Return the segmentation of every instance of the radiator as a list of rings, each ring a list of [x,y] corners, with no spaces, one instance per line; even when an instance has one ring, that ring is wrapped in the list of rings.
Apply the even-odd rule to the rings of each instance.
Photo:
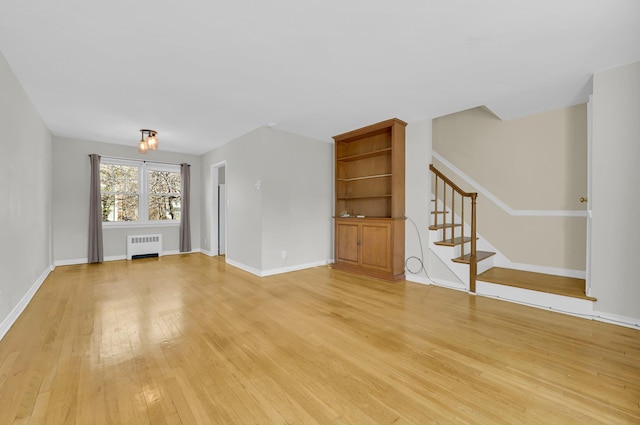
[[[127,235],[127,253],[126,257],[128,261],[134,258],[138,258],[156,256],[162,256],[162,234],[150,234],[148,235]]]

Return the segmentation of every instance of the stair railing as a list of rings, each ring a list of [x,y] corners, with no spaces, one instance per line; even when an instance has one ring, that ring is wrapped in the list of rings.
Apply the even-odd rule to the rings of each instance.
[[[429,167],[435,176],[434,187],[435,200],[434,223],[436,229],[439,225],[439,216],[442,215],[442,228],[443,240],[447,240],[447,230],[450,229],[450,240],[453,245],[456,241],[455,234],[455,219],[456,195],[459,195],[461,224],[460,222],[461,232],[460,240],[461,250],[461,258],[465,258],[465,200],[468,199],[471,217],[470,222],[471,231],[470,240],[469,267],[469,290],[475,293],[476,289],[477,266],[476,247],[476,206],[477,192],[465,192],[441,172],[431,163]],[[451,207],[450,221],[447,220],[446,210],[447,206]],[[438,211],[438,204],[441,199],[443,211]],[[451,193],[451,199],[447,201],[447,193]],[[442,181],[442,189],[439,191],[439,182]],[[443,195],[440,199],[440,191]]]

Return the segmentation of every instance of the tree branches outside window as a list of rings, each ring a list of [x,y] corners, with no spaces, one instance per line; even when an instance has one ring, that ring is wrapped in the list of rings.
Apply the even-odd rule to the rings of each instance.
[[[139,167],[113,164],[101,164],[100,169],[101,196],[102,206],[102,222],[138,221],[139,201]]]
[[[179,220],[181,207],[181,187],[180,172],[175,172],[151,170],[148,173],[149,201],[149,220]]]

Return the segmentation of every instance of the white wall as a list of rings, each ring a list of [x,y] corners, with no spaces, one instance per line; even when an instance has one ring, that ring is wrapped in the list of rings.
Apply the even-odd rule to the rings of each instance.
[[[484,108],[479,107],[433,119],[433,150],[487,190],[505,206],[523,215],[511,215],[484,193],[479,194],[477,206],[478,233],[511,261],[536,267],[548,267],[584,273],[586,265],[586,231],[585,204],[580,204],[579,197],[587,195],[587,112],[585,103],[507,121],[501,121]],[[450,168],[435,159],[434,165],[464,190],[474,192],[480,190],[468,184]]]
[[[640,319],[640,288],[637,265],[640,248],[640,223],[639,219],[640,205],[640,123],[640,62],[594,74],[593,113],[592,179],[591,207],[593,216],[592,225],[591,276],[592,295],[598,298],[596,310],[616,315]]]
[[[327,261],[331,258],[333,228],[332,209],[333,163],[333,144],[311,139],[270,128],[263,128],[262,133],[263,168],[262,177],[262,266],[263,272]],[[282,259],[282,251],[286,251],[286,258]]]
[[[406,279],[427,283],[427,272],[431,276],[430,268],[428,230],[430,214],[430,177],[429,166],[431,158],[432,136],[432,120],[428,118],[420,121],[409,123],[406,128],[405,147],[405,214],[407,218],[405,225],[405,258],[413,257],[405,264],[414,272],[420,272],[416,274],[406,271]],[[425,266],[421,271],[421,263]]]
[[[262,192],[255,187],[255,183],[262,178],[261,171],[260,129],[257,129],[201,156],[202,178],[202,198],[201,209],[202,221],[201,244],[203,250],[213,252],[217,249],[217,241],[211,241],[211,226],[217,226],[217,221],[212,223],[214,196],[217,196],[217,188],[212,186],[212,171],[218,173],[217,169],[212,170],[211,166],[226,161],[225,168],[225,184],[227,188],[227,197],[229,201],[227,220],[227,260],[239,263],[256,270],[261,270],[261,200]]]
[[[258,274],[270,273],[330,260],[332,241],[332,207],[333,145],[323,142],[265,127],[261,127],[202,156],[203,179],[203,218],[202,245],[204,250],[211,250],[212,242],[210,238],[213,213],[212,208],[214,190],[211,186],[211,166],[225,161],[227,194],[229,200],[227,230],[227,261]],[[281,251],[287,251],[287,258],[282,260]],[[255,187],[260,180],[260,189]]]
[[[200,186],[201,178],[199,157],[190,155],[168,152],[160,150],[144,155],[138,154],[134,136],[132,136],[132,147],[127,146],[56,137],[53,140],[53,255],[56,264],[65,264],[86,262],[87,257],[89,200],[89,179],[90,167],[88,155],[94,153],[105,156],[174,163],[191,163],[191,228],[192,250],[200,250]],[[126,254],[126,236],[130,234],[162,233],[163,237],[163,252],[179,252],[179,226],[170,226],[111,228],[103,227],[103,243],[105,260],[123,258]]]
[[[34,106],[16,78],[2,54],[0,54],[0,238],[0,339],[4,335],[49,272],[52,263],[51,250],[51,135]]]
[[[586,195],[587,155],[587,112],[586,103],[552,110],[503,122],[485,108],[478,107],[433,119],[433,150],[439,154],[493,193],[498,198],[515,210],[584,210],[586,205],[579,203],[579,197]]]

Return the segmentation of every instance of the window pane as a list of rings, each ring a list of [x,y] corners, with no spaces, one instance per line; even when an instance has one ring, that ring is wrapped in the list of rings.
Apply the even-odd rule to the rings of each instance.
[[[114,181],[113,176],[114,172],[110,165],[106,164],[102,164],[100,167],[100,173],[101,191],[114,191]]]
[[[116,195],[116,201],[117,221],[138,221],[138,201],[139,199],[138,195]]]
[[[138,192],[139,184],[139,167],[134,165],[101,164],[100,169],[102,208],[102,218],[103,222],[137,221],[139,212],[139,196]]]
[[[138,191],[138,182],[137,175],[134,179],[128,178],[124,179],[119,182],[119,191],[122,192],[133,193],[137,193]]]
[[[138,221],[138,208],[139,199],[138,195],[122,195],[102,194],[102,215],[103,221],[113,222],[120,221]]]
[[[179,195],[181,190],[180,177],[180,172],[173,172],[152,170],[148,172],[149,194],[174,194]]]
[[[173,195],[149,195],[149,220],[180,220],[181,202],[181,197]]]
[[[104,193],[101,197],[102,211],[102,222],[108,222],[115,221],[115,217],[114,213],[115,209],[115,195],[104,195]]]
[[[101,186],[101,190],[104,192],[138,192],[138,166],[131,166],[112,164],[101,164],[100,170]]]
[[[179,172],[169,171],[150,170],[147,175],[148,179],[149,195],[148,201],[149,203],[149,220],[180,220],[180,204],[181,198],[180,194],[181,188],[181,177]]]

